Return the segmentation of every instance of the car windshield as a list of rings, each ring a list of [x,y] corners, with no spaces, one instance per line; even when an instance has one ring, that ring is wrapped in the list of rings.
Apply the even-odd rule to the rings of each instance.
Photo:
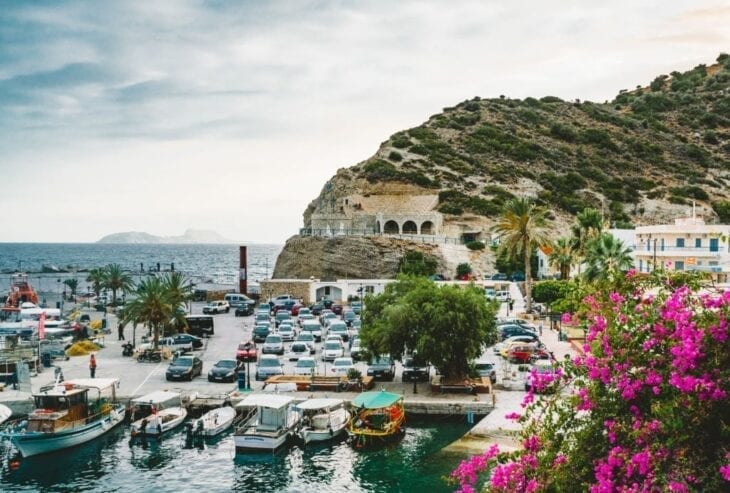
[[[313,315],[309,314],[305,314],[300,316],[300,318],[303,320],[311,320],[315,318]]]
[[[308,350],[306,344],[292,344],[291,349],[292,352],[300,352]]]
[[[293,330],[292,326],[288,325],[281,325],[279,328],[279,332],[290,332]]]
[[[382,365],[390,365],[391,361],[389,357],[381,357],[373,361],[373,364]]]
[[[193,359],[191,358],[180,357],[172,363],[174,366],[185,367],[191,367],[193,363]]]
[[[297,338],[298,341],[311,341],[313,340],[313,336],[310,334],[301,333]]]
[[[278,359],[263,359],[263,357],[260,361],[259,366],[264,367],[275,367],[280,366],[280,363]]]
[[[308,315],[311,313],[310,309],[306,308],[301,308],[299,311],[300,316],[304,315]]]
[[[302,330],[309,331],[319,331],[321,330],[321,326],[318,324],[305,324],[302,329]]]
[[[341,348],[341,347],[340,343],[336,342],[327,342],[325,345],[325,349],[328,350],[336,350]]]
[[[352,360],[350,359],[338,359],[334,361],[334,366],[351,366],[352,364]]]
[[[297,363],[296,367],[305,368],[311,368],[315,367],[315,363],[313,359],[308,360],[300,359]]]
[[[346,329],[346,324],[345,326],[344,322],[341,322],[337,321],[339,322],[332,322],[330,326],[330,330],[339,331],[347,330]]]
[[[235,368],[236,366],[236,362],[232,360],[220,360],[216,365],[217,367],[224,368]]]
[[[494,365],[491,363],[477,363],[475,366],[477,370],[490,370],[492,369]]]
[[[268,335],[265,342],[268,343],[281,343],[282,341],[280,336],[274,335]]]
[[[345,312],[343,316],[344,318],[349,319],[354,319],[356,316],[357,315],[353,312]]]

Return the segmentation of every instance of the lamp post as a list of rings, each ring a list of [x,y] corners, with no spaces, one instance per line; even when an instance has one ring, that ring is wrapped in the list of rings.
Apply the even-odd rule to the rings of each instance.
[[[247,358],[246,365],[246,385],[244,389],[246,391],[251,391],[250,372],[250,358]]]
[[[418,393],[417,388],[417,377],[413,379],[413,394],[417,394]]]

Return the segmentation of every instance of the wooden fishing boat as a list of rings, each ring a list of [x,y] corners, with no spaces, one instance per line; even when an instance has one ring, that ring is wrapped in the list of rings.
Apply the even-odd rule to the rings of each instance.
[[[222,433],[232,426],[237,415],[235,409],[226,406],[214,409],[208,412],[199,418],[197,422],[196,428],[202,436],[212,437]]]
[[[181,396],[178,392],[164,391],[157,391],[133,400],[132,401],[133,406],[131,414],[132,424],[131,423],[132,436],[142,435],[159,437],[164,433],[182,424],[187,416],[187,411],[182,404]]]
[[[401,438],[405,433],[405,414],[402,395],[383,391],[377,392],[363,392],[352,400],[353,415],[347,425],[348,440],[355,448],[362,448],[381,445]]]
[[[342,399],[324,398],[317,398],[315,399],[309,399],[296,405],[294,409],[301,415],[296,433],[304,443],[334,439],[344,432],[351,415],[345,408],[345,403]]]
[[[10,290],[7,297],[3,311],[19,311],[23,303],[31,303],[38,306],[38,298],[37,294],[30,284],[28,275],[23,273],[19,273],[11,276]]]
[[[298,422],[299,416],[292,408],[294,401],[292,397],[274,394],[253,394],[236,405],[245,413],[240,425],[236,427],[234,435],[234,442],[237,451],[273,451],[284,445]]]
[[[81,444],[91,440],[107,432],[125,419],[125,406],[116,402],[115,389],[119,379],[112,378],[99,378],[97,379],[78,379],[58,382],[51,389],[33,395],[35,407],[26,420],[9,423],[0,435],[9,438],[24,457],[48,453]],[[110,398],[104,393],[110,391]]]

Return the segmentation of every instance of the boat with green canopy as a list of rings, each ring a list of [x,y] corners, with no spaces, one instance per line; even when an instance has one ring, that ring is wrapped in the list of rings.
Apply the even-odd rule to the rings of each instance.
[[[405,416],[403,395],[383,391],[366,392],[362,393],[352,400],[353,416],[348,423],[347,428],[350,444],[357,448],[371,447],[390,442],[401,438],[405,433]]]

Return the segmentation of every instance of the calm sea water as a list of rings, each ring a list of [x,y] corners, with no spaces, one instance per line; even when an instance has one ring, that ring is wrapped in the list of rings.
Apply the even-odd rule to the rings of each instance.
[[[441,480],[458,464],[458,459],[438,453],[439,449],[466,433],[468,424],[449,422],[411,424],[403,440],[386,448],[368,451],[359,451],[342,442],[333,445],[297,446],[272,454],[235,454],[232,436],[226,436],[201,448],[184,449],[184,432],[177,431],[159,443],[151,441],[146,449],[139,445],[130,445],[128,431],[124,425],[92,442],[63,452],[24,459],[12,468],[9,460],[3,460],[0,476],[0,491],[24,492],[59,491],[185,492],[197,490],[207,492],[243,491],[250,492],[424,492],[433,493],[453,491],[453,487]]]
[[[58,280],[74,276],[74,274],[41,274],[43,267],[53,266],[66,270],[84,270],[116,263],[135,273],[140,273],[140,263],[147,270],[151,267],[155,270],[158,262],[163,271],[170,269],[173,262],[175,270],[183,272],[196,284],[212,284],[237,285],[239,258],[238,245],[130,244],[107,244],[85,243],[81,244],[39,243],[0,243],[0,290],[4,290],[8,283],[9,273],[18,270],[31,273],[31,282],[39,292],[53,292],[63,289]],[[282,245],[250,244],[248,248],[248,263],[249,281],[253,282],[270,277]],[[86,275],[78,272],[75,276],[83,281]],[[83,283],[80,291],[86,290]]]

